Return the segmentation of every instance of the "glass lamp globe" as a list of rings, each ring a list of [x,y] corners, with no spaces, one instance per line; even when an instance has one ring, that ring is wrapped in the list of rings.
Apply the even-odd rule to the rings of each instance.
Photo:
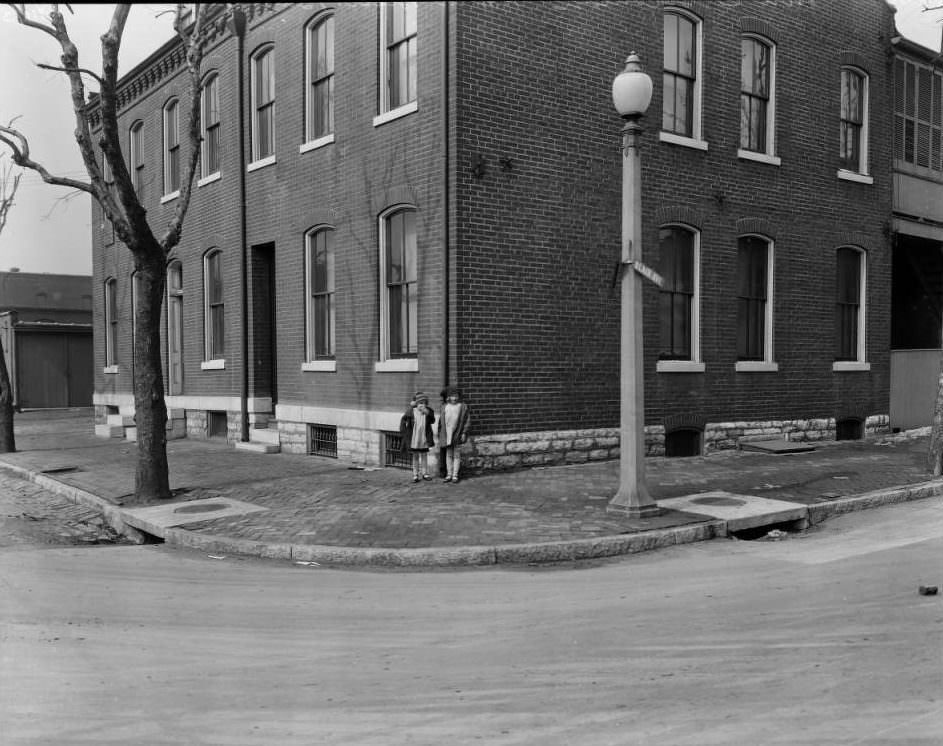
[[[625,69],[613,80],[612,89],[613,103],[620,116],[624,118],[637,117],[644,115],[651,101],[653,86],[651,78],[643,70],[636,52],[632,52],[626,60]]]

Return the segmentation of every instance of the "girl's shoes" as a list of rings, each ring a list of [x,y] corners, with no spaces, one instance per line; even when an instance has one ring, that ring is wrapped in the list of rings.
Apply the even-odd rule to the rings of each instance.
[[[459,481],[459,477],[457,476],[453,476],[451,480],[453,484],[457,484]]]
[[[451,475],[447,475],[443,478],[443,482],[450,482],[452,478]]]
[[[412,481],[413,483],[417,483],[421,480],[420,479],[419,475],[414,475]]]
[[[431,481],[432,477],[427,474],[423,474],[422,477],[422,479],[427,481]]]

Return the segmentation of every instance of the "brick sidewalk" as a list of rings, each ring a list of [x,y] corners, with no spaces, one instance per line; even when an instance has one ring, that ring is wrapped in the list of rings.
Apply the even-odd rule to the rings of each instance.
[[[223,496],[269,508],[261,512],[186,524],[189,532],[262,542],[345,547],[411,548],[525,544],[574,541],[687,525],[708,520],[703,516],[673,511],[649,520],[633,520],[605,512],[618,484],[618,461],[550,467],[465,478],[458,485],[435,481],[412,484],[410,472],[396,469],[360,470],[326,457],[247,453],[215,441],[182,440],[168,443],[172,487],[180,501]],[[927,437],[895,436],[867,441],[822,443],[816,451],[788,456],[734,451],[683,459],[652,458],[646,461],[649,488],[655,500],[717,490],[815,505],[852,495],[929,481],[924,465]],[[17,453],[2,456],[3,462],[40,473],[118,504],[131,504],[136,447],[132,442],[94,438],[91,414],[86,411],[53,416],[24,413],[17,417]]]

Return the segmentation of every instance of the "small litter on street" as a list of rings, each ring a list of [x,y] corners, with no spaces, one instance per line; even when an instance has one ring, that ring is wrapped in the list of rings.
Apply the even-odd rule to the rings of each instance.
[[[217,555],[213,555],[211,554],[206,556],[212,559],[221,560],[226,558],[225,556]]]
[[[773,529],[765,535],[764,539],[771,540],[780,540],[788,536],[788,533],[785,531],[777,529]]]
[[[921,585],[918,590],[919,594],[924,596],[937,595],[938,591],[938,586],[925,586]]]
[[[293,564],[305,566],[320,566],[320,564],[316,562],[312,561],[297,561]]]

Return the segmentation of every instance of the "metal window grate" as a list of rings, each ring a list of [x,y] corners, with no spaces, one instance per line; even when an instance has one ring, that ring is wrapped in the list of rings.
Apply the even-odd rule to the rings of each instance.
[[[384,456],[384,465],[386,466],[406,469],[411,468],[411,459],[409,453],[405,453],[401,451],[402,439],[399,433],[387,432],[383,432]]]
[[[309,439],[308,454],[328,457],[337,458],[337,430],[336,426],[313,424],[308,427]]]

